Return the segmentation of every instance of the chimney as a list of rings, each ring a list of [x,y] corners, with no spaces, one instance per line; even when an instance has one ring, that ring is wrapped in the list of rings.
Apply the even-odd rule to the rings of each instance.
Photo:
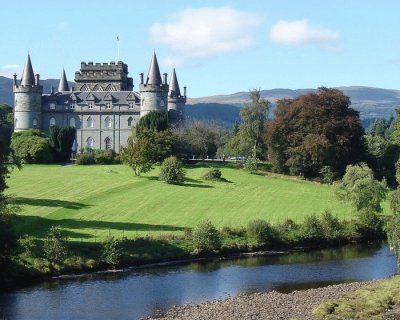
[[[163,73],[163,84],[166,85],[167,83],[167,73]]]
[[[35,84],[37,86],[39,86],[40,75],[38,74],[35,75],[36,79]]]
[[[13,80],[14,86],[17,86],[17,75],[15,72],[13,75]]]
[[[187,97],[187,88],[188,87],[184,86],[184,97]]]
[[[144,73],[140,73],[141,84],[145,83],[144,82]]]

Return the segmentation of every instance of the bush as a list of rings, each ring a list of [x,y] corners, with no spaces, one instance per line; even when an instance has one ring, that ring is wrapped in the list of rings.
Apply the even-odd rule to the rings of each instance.
[[[111,164],[115,162],[115,153],[113,150],[109,149],[107,150],[96,150],[94,154],[94,160],[96,164]]]
[[[59,263],[64,260],[68,253],[67,241],[62,231],[59,227],[54,227],[54,226],[50,228],[44,241],[43,248],[44,253],[46,258],[51,262]]]
[[[169,184],[178,184],[183,182],[184,180],[184,172],[182,167],[182,163],[176,157],[172,156],[164,160],[161,166],[161,172],[159,178],[163,181]]]
[[[309,240],[319,240],[324,238],[324,230],[322,224],[318,218],[315,214],[307,216],[306,216],[303,223],[301,227],[303,236],[304,239]]]
[[[221,171],[217,168],[213,168],[211,169],[203,175],[203,178],[207,180],[220,180],[222,176],[222,175]]]
[[[194,244],[196,249],[200,252],[210,252],[219,250],[221,247],[221,236],[219,231],[214,227],[210,221],[206,220],[199,223],[194,230],[192,235]]]
[[[24,254],[29,257],[34,257],[36,256],[37,246],[34,237],[26,235],[25,235],[18,239],[18,245],[22,254]]]
[[[257,168],[258,163],[257,158],[254,156],[250,156],[248,157],[247,157],[244,163],[244,169],[249,172],[251,173],[255,173],[256,172],[258,167]]]
[[[13,133],[12,138],[11,147],[14,152],[16,157],[27,163],[49,163],[53,161],[53,157],[50,146],[49,139],[40,131],[36,129],[29,130],[18,132]]]
[[[384,237],[383,225],[383,221],[381,217],[375,212],[371,210],[364,210],[359,213],[359,221],[357,230],[360,235],[363,239],[369,240],[373,240],[380,239]]]
[[[119,240],[109,236],[103,244],[103,250],[101,256],[101,260],[107,264],[112,265],[117,265],[120,261],[122,255],[121,253],[120,242]]]
[[[242,226],[236,227],[224,226],[221,231],[222,234],[227,236],[238,237],[246,237],[247,233],[246,232],[246,228]]]
[[[322,213],[320,220],[321,220],[321,224],[324,236],[328,239],[335,239],[340,238],[343,234],[343,225],[342,225],[337,217],[334,217],[330,211],[327,210]]]
[[[81,165],[90,165],[95,164],[95,158],[94,153],[90,152],[86,153],[84,153],[78,154],[76,160],[76,164]]]
[[[263,245],[273,242],[277,237],[277,233],[276,231],[267,221],[259,219],[255,219],[257,220],[250,221],[247,227],[247,233],[249,237],[255,239],[258,244]]]

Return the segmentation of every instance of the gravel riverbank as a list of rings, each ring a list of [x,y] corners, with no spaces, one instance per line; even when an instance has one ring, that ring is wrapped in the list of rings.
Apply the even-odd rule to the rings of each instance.
[[[321,288],[299,291],[295,291],[291,293],[285,294],[274,291],[266,293],[258,293],[247,295],[243,294],[236,297],[231,297],[224,300],[218,300],[206,302],[198,305],[186,305],[173,308],[165,314],[162,318],[157,318],[166,320],[175,319],[199,320],[212,319],[225,320],[241,319],[263,319],[272,320],[295,319],[304,319],[308,320],[315,319],[312,315],[312,310],[321,303],[327,300],[340,298],[349,293],[373,282],[357,282],[345,284],[333,285]],[[384,318],[388,319],[400,319],[392,315]]]

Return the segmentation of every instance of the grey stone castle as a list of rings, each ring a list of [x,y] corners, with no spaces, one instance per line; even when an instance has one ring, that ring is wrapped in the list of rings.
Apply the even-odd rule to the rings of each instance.
[[[139,92],[133,91],[133,79],[128,76],[128,66],[122,62],[100,63],[82,62],[80,71],[75,73],[75,88],[69,88],[66,76],[63,69],[57,92],[52,89],[50,94],[43,94],[43,88],[40,84],[38,74],[34,74],[29,53],[28,55],[20,81],[18,81],[15,73],[13,88],[15,98],[14,103],[14,130],[19,131],[36,128],[47,133],[51,125],[68,126],[76,127],[78,149],[88,147],[92,149],[112,149],[119,153],[120,145],[125,145],[131,133],[132,128],[138,121],[140,117],[145,115],[152,111],[163,111],[168,112],[168,119],[174,125],[182,125],[184,121],[184,108],[186,101],[186,86],[182,95],[179,86],[175,70],[173,69],[169,85],[167,83],[167,74],[161,75],[155,52],[151,60],[147,79],[142,72],[140,78]]]

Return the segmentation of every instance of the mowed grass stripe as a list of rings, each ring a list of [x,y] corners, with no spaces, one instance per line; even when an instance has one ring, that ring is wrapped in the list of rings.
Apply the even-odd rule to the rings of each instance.
[[[21,206],[19,231],[42,236],[51,224],[58,224],[70,231],[72,238],[84,237],[89,240],[104,237],[109,234],[117,236],[134,236],[146,233],[157,233],[164,230],[176,232],[186,227],[194,227],[201,219],[209,219],[218,226],[231,225],[245,225],[251,220],[258,218],[266,219],[274,223],[283,222],[287,217],[299,222],[308,214],[321,212],[326,209],[341,217],[351,217],[351,207],[336,200],[329,186],[274,174],[260,175],[252,175],[244,171],[229,167],[222,167],[221,171],[227,182],[211,182],[200,179],[209,168],[205,165],[186,169],[188,180],[183,186],[169,185],[157,180],[159,167],[141,177],[135,177],[131,169],[124,165],[94,166],[27,165],[20,171],[14,169],[8,182],[10,187],[6,192],[15,196]]]

